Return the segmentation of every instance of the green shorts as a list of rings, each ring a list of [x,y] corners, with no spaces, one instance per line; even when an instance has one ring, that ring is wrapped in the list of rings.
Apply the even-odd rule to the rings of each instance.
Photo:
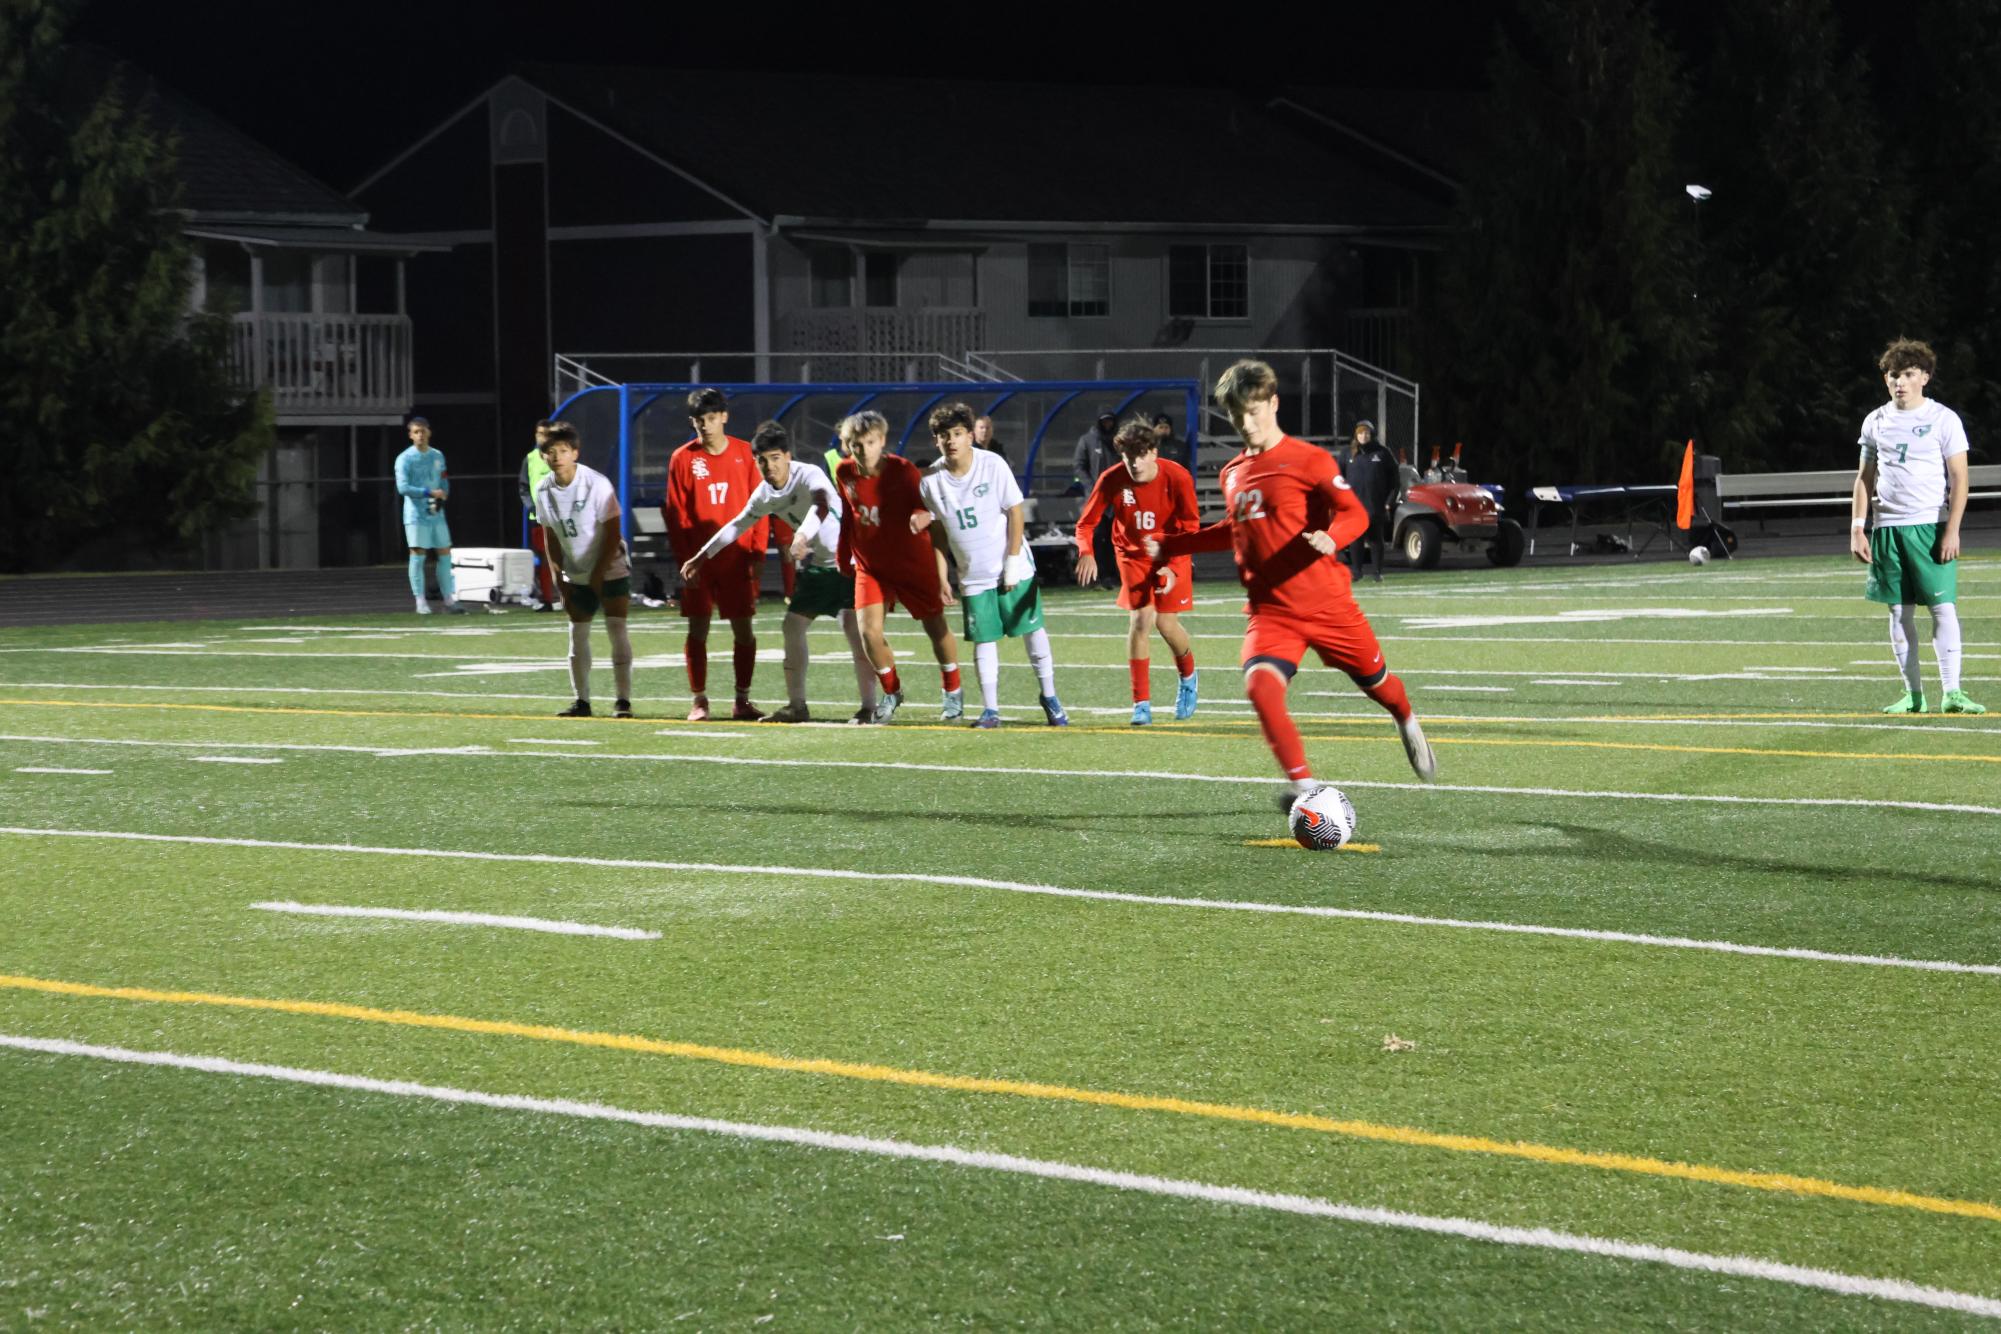
[[[788,612],[810,619],[822,616],[837,616],[841,611],[853,609],[855,594],[854,580],[831,568],[802,566],[797,569],[793,594],[788,604]]]
[[[962,600],[964,637],[975,644],[999,641],[1003,636],[1020,637],[1044,628],[1037,581],[1032,578],[1004,593],[997,588],[964,596]]]
[[[601,607],[599,596],[587,583],[565,583],[564,587],[567,591],[567,606],[588,615],[595,615]],[[606,579],[603,585],[603,597],[606,601],[630,597],[630,577]]]
[[[1919,604],[1930,606],[1956,602],[1957,563],[1937,560],[1938,530],[1936,523],[1876,527],[1871,537],[1871,554],[1865,596],[1872,601],[1890,605]]]

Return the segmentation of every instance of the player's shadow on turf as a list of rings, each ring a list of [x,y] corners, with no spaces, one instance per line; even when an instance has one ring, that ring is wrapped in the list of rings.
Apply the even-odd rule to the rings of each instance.
[[[1568,857],[1609,865],[1632,861],[1702,870],[1753,872],[1805,877],[1822,881],[1871,883],[1878,882],[1912,883],[1935,888],[1989,890],[1997,888],[1991,878],[1975,877],[1757,857],[1711,851],[1679,844],[1654,843],[1598,828],[1545,822],[1547,827],[1561,832],[1568,841],[1560,846],[1543,845],[1492,850],[1503,856]]]

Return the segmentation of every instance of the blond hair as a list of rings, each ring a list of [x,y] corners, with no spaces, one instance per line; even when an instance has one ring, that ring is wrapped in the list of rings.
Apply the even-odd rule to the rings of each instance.
[[[882,413],[869,409],[843,418],[838,425],[837,429],[840,442],[851,449],[860,438],[869,432],[880,431],[887,437],[888,421]]]
[[[1271,366],[1259,360],[1243,359],[1233,364],[1222,373],[1215,386],[1214,397],[1233,420],[1241,416],[1250,405],[1274,397],[1277,391],[1277,377]]]

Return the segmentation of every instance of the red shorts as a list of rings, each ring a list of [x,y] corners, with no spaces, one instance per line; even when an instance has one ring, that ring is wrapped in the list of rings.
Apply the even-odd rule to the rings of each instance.
[[[1133,558],[1118,552],[1117,561],[1121,587],[1116,605],[1129,610],[1151,605],[1159,613],[1177,614],[1192,609],[1192,557],[1186,556],[1172,559],[1157,569],[1143,556]]]
[[[706,562],[698,578],[685,584],[680,600],[682,616],[698,618],[719,614],[725,619],[734,620],[754,616],[757,610],[761,558],[734,544]]]
[[[886,612],[893,609],[900,603],[910,615],[921,621],[943,613],[943,601],[935,585],[924,587],[877,577],[858,564],[855,570],[855,605],[857,609],[878,604],[884,605]]]
[[[1311,619],[1277,611],[1252,611],[1243,643],[1241,662],[1247,665],[1255,658],[1273,659],[1298,665],[1308,649],[1315,651],[1325,665],[1341,670],[1359,682],[1372,682],[1387,670],[1379,644],[1360,607],[1349,601],[1345,607],[1330,608]]]

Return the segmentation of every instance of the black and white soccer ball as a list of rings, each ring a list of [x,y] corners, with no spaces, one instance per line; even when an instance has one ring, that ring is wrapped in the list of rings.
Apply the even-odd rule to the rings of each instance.
[[[1688,560],[1691,565],[1699,567],[1708,563],[1710,556],[1709,548],[1705,545],[1694,545],[1689,549]]]
[[[1353,837],[1357,821],[1355,807],[1345,793],[1332,786],[1323,786],[1296,798],[1289,811],[1289,825],[1292,836],[1301,846],[1310,850],[1331,851],[1339,849]]]

